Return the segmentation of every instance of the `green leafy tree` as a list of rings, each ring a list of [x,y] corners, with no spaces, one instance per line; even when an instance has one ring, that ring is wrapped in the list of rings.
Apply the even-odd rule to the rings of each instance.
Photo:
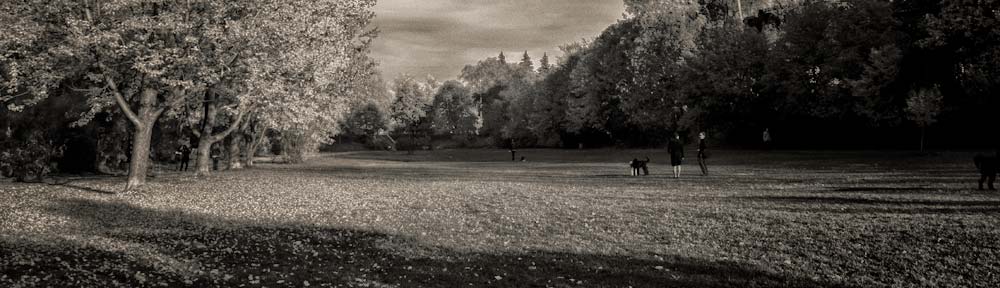
[[[518,67],[521,73],[529,74],[534,72],[534,66],[531,58],[528,54],[526,50],[522,56],[522,60],[518,63]]]
[[[364,144],[370,144],[374,143],[379,134],[388,129],[389,119],[386,112],[375,103],[370,102],[355,107],[344,121],[344,129],[347,134],[362,137]]]
[[[18,105],[26,105],[44,97],[60,80],[75,75],[84,75],[90,82],[86,93],[97,100],[90,102],[93,112],[116,105],[132,124],[134,133],[127,189],[143,185],[149,163],[150,143],[154,125],[163,113],[184,103],[208,100],[209,106],[216,106],[218,95],[233,96],[233,118],[223,134],[231,133],[248,110],[264,106],[270,107],[283,106],[295,111],[308,107],[328,105],[314,97],[335,81],[355,41],[353,37],[366,23],[358,18],[371,18],[372,1],[220,1],[158,1],[126,0],[79,3],[75,1],[17,1],[3,8],[13,14],[0,20],[22,37],[4,37],[0,42],[5,53],[0,59],[4,67],[6,92],[1,99],[16,111]],[[204,127],[215,127],[211,120],[221,109],[206,107]],[[226,136],[202,129],[202,138],[214,144]],[[50,54],[41,58],[24,56],[31,51]],[[21,91],[29,92],[28,100],[19,100]],[[199,171],[205,170],[206,162],[199,160]],[[207,155],[205,147],[199,147],[199,155]],[[21,80],[28,75],[40,76],[29,80]]]
[[[543,53],[543,55],[539,62],[539,66],[538,71],[539,74],[544,75],[548,73],[552,68],[552,66],[549,61],[549,56],[548,58],[547,53]]]
[[[476,112],[476,105],[470,91],[460,82],[452,80],[444,83],[434,96],[432,104],[432,126],[436,133],[443,135],[450,135],[462,137],[473,136],[476,132],[476,123],[479,122],[479,116]]]
[[[914,122],[921,130],[920,145],[920,152],[924,151],[925,136],[927,127],[936,122],[936,118],[940,112],[943,100],[942,94],[937,86],[933,86],[935,87],[919,89],[912,91],[906,101],[907,105],[905,109],[907,113],[907,118]]]
[[[686,96],[691,108],[687,116],[693,118],[689,125],[702,130],[708,127],[724,131],[746,129],[768,120],[769,115],[773,114],[774,100],[765,93],[767,89],[768,66],[772,58],[771,47],[765,35],[754,30],[728,26],[707,29],[700,35],[698,53],[687,58],[681,76],[682,81],[681,90]]]
[[[466,65],[462,70],[459,79],[467,84],[473,95],[476,105],[477,112],[480,120],[478,135],[494,138],[494,142],[499,143],[502,132],[502,128],[507,122],[509,101],[500,94],[509,87],[513,81],[525,75],[518,72],[517,65],[507,64],[503,59],[491,57],[477,62],[475,65]]]
[[[393,123],[393,127],[401,134],[408,136],[410,143],[407,148],[411,151],[418,143],[418,138],[425,137],[425,127],[429,126],[428,116],[433,98],[430,96],[431,91],[426,86],[421,84],[410,76],[404,74],[394,80],[392,87],[395,98],[390,107],[390,115]]]

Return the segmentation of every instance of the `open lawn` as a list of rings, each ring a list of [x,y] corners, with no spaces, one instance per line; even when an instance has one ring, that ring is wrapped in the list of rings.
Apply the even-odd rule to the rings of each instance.
[[[699,177],[694,157],[688,158],[682,179],[671,179],[663,150],[521,150],[528,162],[511,162],[507,150],[451,150],[415,152],[350,152],[329,154],[300,165],[263,164],[251,170],[221,172],[203,179],[163,172],[141,191],[113,194],[124,186],[123,178],[64,178],[48,184],[0,184],[0,287],[79,286],[412,287],[933,287],[1000,287],[1000,192],[977,192],[971,152],[921,156],[905,152],[857,152],[717,151],[711,156],[711,176]],[[628,177],[627,160],[648,155],[652,160],[650,177]]]

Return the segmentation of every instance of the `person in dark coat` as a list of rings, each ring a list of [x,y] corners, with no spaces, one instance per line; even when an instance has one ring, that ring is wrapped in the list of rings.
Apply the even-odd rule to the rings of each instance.
[[[981,175],[978,184],[979,190],[984,190],[984,182],[988,183],[988,188],[991,190],[995,190],[994,183],[999,169],[998,165],[1000,162],[998,156],[1000,156],[1000,150],[994,156],[980,155],[976,155],[974,158],[974,163]]]
[[[673,167],[673,178],[679,178],[681,173],[681,166],[683,158],[684,158],[683,143],[681,142],[679,134],[675,133],[673,139],[669,142],[668,147],[668,153],[670,154],[672,169]]]
[[[772,139],[768,128],[765,128],[763,132],[762,133],[762,139],[763,147],[766,151],[771,149],[771,145]]]
[[[186,171],[188,168],[188,164],[190,160],[190,155],[192,151],[190,147],[187,146],[187,144],[182,144],[175,153],[179,156],[179,164],[178,171]]]
[[[706,142],[705,140],[706,136],[705,132],[700,132],[698,136],[699,137],[698,152],[697,156],[699,165],[701,169],[702,176],[707,176],[708,172],[706,160],[707,156],[706,147]]]

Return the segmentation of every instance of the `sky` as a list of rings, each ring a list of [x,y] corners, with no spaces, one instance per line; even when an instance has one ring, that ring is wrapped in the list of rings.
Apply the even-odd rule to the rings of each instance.
[[[374,21],[380,33],[373,46],[373,57],[380,62],[380,68],[386,80],[391,80],[404,73],[420,78],[430,74],[439,80],[456,79],[463,67],[489,57],[496,57],[502,50],[509,62],[520,61],[525,50],[534,61],[536,68],[543,53],[547,53],[551,64],[556,62],[560,45],[595,37],[607,27],[622,17],[624,6],[622,0],[378,0],[375,7],[376,17]]]

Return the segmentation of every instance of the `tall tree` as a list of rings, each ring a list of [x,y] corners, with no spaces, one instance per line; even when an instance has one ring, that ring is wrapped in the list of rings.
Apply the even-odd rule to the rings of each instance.
[[[524,73],[529,73],[534,72],[534,68],[533,63],[530,57],[527,52],[526,50],[522,56],[522,60],[518,63],[519,70],[520,68],[523,72]]]
[[[432,103],[432,125],[434,129],[438,134],[468,136],[473,135],[476,131],[476,124],[479,120],[476,111],[475,103],[470,91],[459,81],[452,80],[444,83],[436,92]]]
[[[543,53],[543,55],[540,61],[538,72],[543,75],[548,73],[550,70],[552,68],[548,58],[547,53]]]
[[[926,128],[936,122],[936,118],[941,109],[942,101],[942,96],[938,86],[933,86],[935,87],[919,89],[912,91],[907,99],[907,105],[905,109],[908,114],[907,118],[914,122],[921,130],[920,143],[920,151],[924,152],[924,145],[926,134]]]
[[[404,74],[395,79],[392,85],[392,90],[395,95],[395,99],[390,106],[390,116],[394,123],[394,127],[402,134],[408,136],[411,142],[408,148],[411,152],[417,141],[417,137],[422,137],[422,127],[427,125],[427,114],[431,108],[432,99],[428,90],[410,76]]]

